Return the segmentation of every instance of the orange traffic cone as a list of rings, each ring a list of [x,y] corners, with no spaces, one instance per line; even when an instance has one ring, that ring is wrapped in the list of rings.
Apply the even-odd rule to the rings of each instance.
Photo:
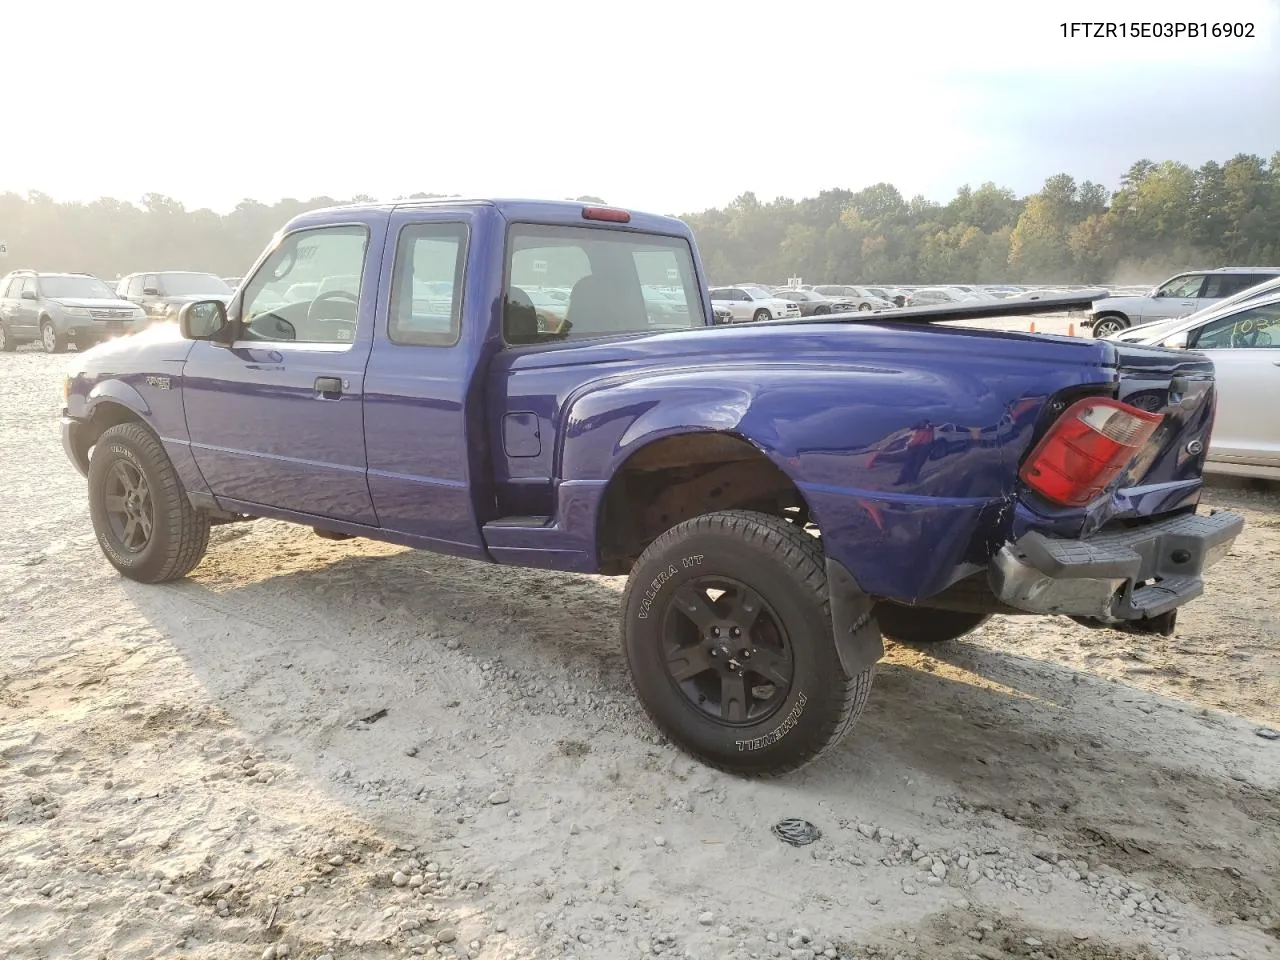
[[[1068,336],[1072,337],[1076,336],[1074,327],[1074,323],[1069,323]]]
[[[1033,319],[1030,324],[1029,332],[1033,333],[1037,332],[1036,329],[1036,324]]]

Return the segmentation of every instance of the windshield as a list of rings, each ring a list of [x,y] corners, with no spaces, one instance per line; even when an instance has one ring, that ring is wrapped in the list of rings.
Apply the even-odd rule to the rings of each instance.
[[[197,273],[167,273],[160,275],[160,286],[163,293],[170,296],[178,296],[208,294],[229,294],[234,291],[220,278],[209,274]]]
[[[81,298],[86,299],[117,299],[115,294],[107,285],[97,278],[73,276],[47,276],[39,278],[38,284],[41,295],[51,299]]]
[[[745,291],[748,295],[754,299],[773,299],[774,295],[769,291],[761,287],[753,285],[747,285],[739,288]]]

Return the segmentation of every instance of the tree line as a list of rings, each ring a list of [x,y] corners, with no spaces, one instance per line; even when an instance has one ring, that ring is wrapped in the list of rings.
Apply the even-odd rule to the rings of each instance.
[[[779,282],[796,275],[808,282],[885,283],[1007,282],[1116,284],[1154,282],[1182,269],[1227,265],[1280,266],[1280,151],[1269,159],[1243,154],[1194,168],[1179,162],[1139,160],[1124,173],[1117,191],[1062,173],[1049,177],[1039,191],[1023,198],[991,182],[963,187],[945,204],[902,195],[892,184],[878,183],[856,191],[833,189],[807,199],[763,202],[746,192],[725,207],[683,215],[693,229],[712,282]],[[269,205],[246,199],[225,215],[206,209],[189,210],[174,198],[148,193],[138,204],[107,198],[88,203],[60,203],[41,193],[0,193],[0,238],[10,252],[0,268],[84,271],[109,279],[136,270],[190,269],[240,276],[286,220],[309,209],[372,198],[285,200]],[[442,196],[420,193],[402,200]],[[599,197],[578,197],[585,202],[603,202]]]

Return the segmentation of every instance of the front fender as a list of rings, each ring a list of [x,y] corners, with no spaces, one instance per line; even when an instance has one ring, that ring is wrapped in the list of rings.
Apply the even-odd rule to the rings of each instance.
[[[154,413],[150,405],[138,390],[129,384],[117,379],[111,379],[97,383],[90,389],[85,397],[85,407],[83,417],[88,420],[103,403],[112,402],[123,406],[155,431]],[[72,416],[80,416],[73,410],[69,410]]]

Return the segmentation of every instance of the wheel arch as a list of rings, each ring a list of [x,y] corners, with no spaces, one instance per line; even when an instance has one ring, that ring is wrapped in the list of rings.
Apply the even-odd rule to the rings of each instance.
[[[597,558],[602,573],[626,573],[648,545],[673,525],[704,513],[735,508],[753,509],[795,520],[803,526],[813,519],[812,510],[796,481],[776,458],[758,444],[734,430],[669,430],[644,438],[614,467],[598,503],[595,529]]]
[[[75,454],[87,466],[91,450],[103,433],[110,428],[126,423],[137,423],[150,432],[159,442],[160,438],[154,427],[145,416],[118,396],[108,395],[99,399],[88,408],[87,416],[80,421],[82,427],[74,433]]]

